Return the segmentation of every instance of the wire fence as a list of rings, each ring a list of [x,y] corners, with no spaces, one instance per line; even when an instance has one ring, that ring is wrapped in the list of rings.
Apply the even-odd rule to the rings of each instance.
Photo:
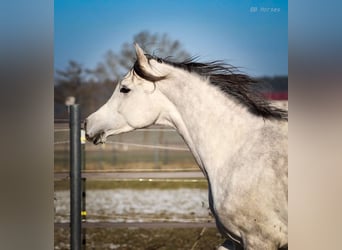
[[[193,157],[183,140],[173,128],[154,127],[136,130],[129,133],[112,136],[108,138],[105,144],[95,145],[91,142],[86,141],[85,150],[86,170],[106,170],[108,171],[123,170],[131,171],[131,169],[145,171],[153,170],[157,171],[167,169],[182,169],[187,171],[191,169],[198,169]],[[62,123],[55,124],[54,136],[55,140],[54,144],[55,152],[55,171],[63,171],[69,169],[69,131],[68,124]]]
[[[105,142],[108,144],[112,144],[125,146],[129,146],[141,148],[158,149],[172,150],[179,151],[189,151],[189,149],[184,147],[177,147],[158,145],[149,145],[145,144],[127,143],[120,142],[110,141]],[[70,141],[58,141],[53,143],[55,144],[53,145],[66,144],[70,143]]]
[[[62,141],[54,142],[54,145],[67,144],[71,143],[70,142],[69,140],[67,141]]]
[[[154,132],[165,133],[167,132],[176,133],[176,130],[172,129],[162,128],[164,129],[158,128],[148,128],[146,129],[140,129],[133,131],[136,132],[150,132],[148,133]],[[189,150],[185,147],[166,147],[162,145],[161,145],[156,146],[163,149],[174,150]],[[126,143],[126,144],[131,146],[140,147],[155,148],[155,145],[150,145],[131,143]],[[70,129],[68,128],[57,128],[59,129],[54,129],[54,133],[63,133],[70,132]],[[113,141],[107,141],[106,143],[116,144],[120,144],[122,145],[125,143]],[[53,144],[58,144],[69,143],[69,141],[57,141]]]
[[[184,147],[175,147],[171,146],[155,145],[140,144],[130,143],[117,142],[111,141],[109,141],[106,143],[113,144],[127,146],[129,146],[141,148],[159,149],[171,150],[180,151],[189,151],[189,149]]]
[[[147,182],[180,183],[202,183],[206,181],[198,170],[191,172],[188,170],[194,170],[195,163],[193,158],[183,140],[174,129],[149,128],[135,131],[110,138],[106,144],[95,146],[87,141],[81,153],[85,167],[81,172],[83,196],[81,208],[81,215],[84,220],[82,224],[82,242],[85,246],[86,233],[85,228],[127,228],[131,227],[144,228],[202,228],[201,236],[207,227],[215,227],[212,218],[196,218],[195,213],[190,216],[195,218],[182,218],[182,221],[176,221],[172,218],[168,218],[165,210],[161,215],[152,215],[144,214],[135,222],[130,213],[126,214],[119,214],[103,216],[103,211],[100,216],[96,211],[103,209],[100,205],[93,214],[86,211],[86,180],[117,180],[126,183],[132,181],[142,182],[145,188]],[[55,156],[55,181],[62,181],[59,185],[63,188],[71,188],[70,196],[72,197],[72,176],[69,171],[70,167],[70,130],[65,123],[60,122],[55,124],[54,136]],[[64,202],[62,199],[57,199],[55,194],[55,210],[59,211],[54,216],[61,217],[69,216],[69,213],[61,212]],[[72,215],[70,221],[62,223],[55,220],[55,228],[71,228],[70,240],[74,238],[72,223]],[[62,183],[71,176],[70,187]],[[195,240],[192,248],[193,250],[199,240]],[[94,196],[92,202],[96,204],[102,201],[95,201]],[[164,217],[159,219],[158,216]],[[86,221],[90,219],[94,221]]]

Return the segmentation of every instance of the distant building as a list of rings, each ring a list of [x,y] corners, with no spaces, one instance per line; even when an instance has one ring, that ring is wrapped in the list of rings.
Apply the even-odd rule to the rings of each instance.
[[[279,101],[287,101],[288,99],[288,92],[266,92],[262,94],[265,95],[263,96],[270,100]]]

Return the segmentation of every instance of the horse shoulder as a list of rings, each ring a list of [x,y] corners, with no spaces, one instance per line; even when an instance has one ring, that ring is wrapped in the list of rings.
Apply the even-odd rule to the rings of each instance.
[[[236,232],[240,232],[240,234],[255,234],[256,238],[263,237],[271,239],[278,242],[283,242],[287,235],[287,137],[284,129],[276,124],[266,122],[264,126],[248,135],[246,141],[228,162],[230,171],[225,185],[223,195],[225,197],[217,197],[216,201],[219,203],[216,205],[219,216],[223,223]]]

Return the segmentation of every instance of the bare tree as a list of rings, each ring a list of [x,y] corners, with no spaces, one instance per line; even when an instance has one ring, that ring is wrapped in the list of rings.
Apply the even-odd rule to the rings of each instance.
[[[127,42],[123,44],[120,52],[116,53],[111,50],[106,52],[103,60],[93,69],[84,69],[82,65],[75,61],[70,61],[65,70],[56,70],[55,101],[55,116],[61,117],[66,115],[63,111],[66,96],[75,96],[78,103],[82,105],[82,117],[92,112],[106,101],[113,91],[117,83],[121,78],[133,65],[135,58],[134,42],[138,43],[147,53],[163,58],[171,56],[176,60],[183,60],[189,58],[190,55],[184,50],[178,40],[172,40],[167,34],[151,33],[146,30],[135,35],[131,42]]]
[[[124,43],[119,53],[115,53],[111,50],[107,51],[105,55],[105,60],[97,65],[97,67],[93,70],[87,70],[88,73],[92,75],[97,81],[101,82],[105,78],[115,81],[117,80],[132,67],[133,64],[136,59],[135,57],[134,42],[138,43],[146,52],[159,57],[163,58],[172,56],[173,60],[181,61],[189,58],[190,54],[183,49],[181,43],[177,40],[173,40],[166,34],[162,34],[156,33],[152,34],[147,31],[142,31],[133,37],[133,41]]]
[[[79,94],[79,91],[80,87],[84,81],[84,69],[83,69],[81,64],[75,61],[71,60],[65,70],[56,70],[56,75],[55,79],[56,83],[55,88],[55,102],[62,102],[64,103],[66,97],[69,96],[74,96],[77,98]]]

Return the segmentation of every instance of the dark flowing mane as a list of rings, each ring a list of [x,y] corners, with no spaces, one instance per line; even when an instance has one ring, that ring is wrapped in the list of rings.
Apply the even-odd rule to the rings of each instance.
[[[188,72],[193,72],[208,79],[211,84],[218,87],[223,92],[229,96],[232,97],[240,103],[247,107],[250,112],[258,116],[268,119],[287,120],[288,118],[288,111],[272,106],[269,101],[265,99],[265,98],[258,89],[258,81],[245,74],[241,73],[236,67],[226,64],[221,61],[214,61],[205,63],[197,62],[197,58],[191,58],[182,62],[176,62],[160,58],[146,54],[148,60],[154,59],[161,63],[165,63],[184,70]],[[158,81],[163,79],[166,77],[158,77],[154,78],[149,74],[145,73],[139,66],[138,62],[136,62],[133,68],[135,73],[144,78],[151,81]]]

